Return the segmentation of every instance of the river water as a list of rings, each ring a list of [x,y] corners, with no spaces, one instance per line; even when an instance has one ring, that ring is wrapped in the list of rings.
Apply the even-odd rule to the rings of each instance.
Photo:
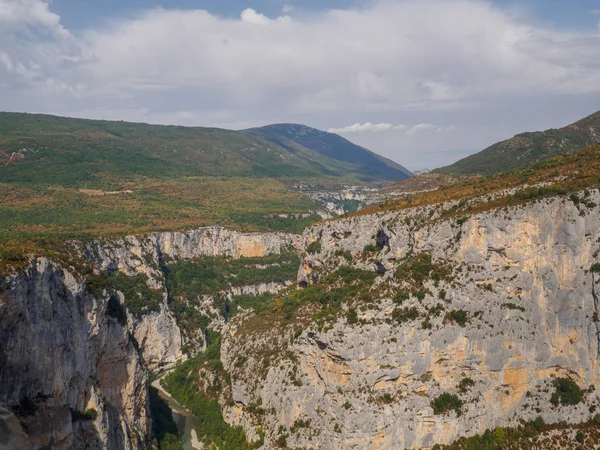
[[[168,404],[172,411],[173,418],[176,424],[183,443],[184,450],[203,450],[203,445],[199,441],[193,426],[193,417],[191,413],[168,394],[160,384],[160,381],[168,372],[153,382],[152,386],[156,388],[160,397]]]

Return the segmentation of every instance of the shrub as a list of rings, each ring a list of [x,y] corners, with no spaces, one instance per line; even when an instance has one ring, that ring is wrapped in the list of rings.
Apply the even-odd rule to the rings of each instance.
[[[350,324],[356,324],[358,321],[358,316],[356,310],[352,308],[351,308],[347,311],[346,315],[347,323]]]
[[[553,381],[553,383],[555,390],[551,397],[551,402],[554,406],[558,406],[559,404],[566,405],[575,405],[580,403],[583,399],[583,392],[575,382],[568,378],[558,378]]]
[[[579,430],[576,434],[575,438],[577,442],[582,443],[584,443],[585,439],[585,435],[580,431]]]
[[[596,263],[591,266],[590,271],[593,273],[600,273],[600,263]]]
[[[443,393],[431,401],[430,404],[433,409],[435,415],[447,414],[454,410],[459,417],[462,410],[463,403],[457,395],[447,393]]]
[[[73,422],[80,421],[91,421],[96,419],[97,417],[97,411],[94,409],[89,409],[84,412],[83,412],[76,410],[71,410],[72,420]]]
[[[461,393],[463,393],[467,392],[468,388],[473,387],[475,384],[474,380],[468,377],[464,377],[459,383],[458,388]]]
[[[468,315],[466,311],[458,309],[459,310],[454,310],[450,312],[446,315],[446,320],[457,323],[460,327],[465,327],[467,322],[468,322]]]
[[[382,250],[383,248],[384,247],[376,244],[368,244],[363,248],[363,252],[378,252]]]
[[[317,240],[308,245],[306,252],[309,254],[316,254],[321,252],[322,248],[321,241]]]
[[[418,311],[414,306],[409,308],[396,308],[392,313],[392,319],[401,324],[405,322],[417,319],[420,315]]]

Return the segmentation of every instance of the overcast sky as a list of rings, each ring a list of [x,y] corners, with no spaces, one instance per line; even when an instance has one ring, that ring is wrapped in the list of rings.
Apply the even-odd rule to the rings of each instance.
[[[600,0],[385,0],[381,1],[341,0],[127,0],[0,0],[0,110],[48,113],[80,117],[140,121],[154,123],[243,128],[281,122],[297,122],[334,132],[413,169],[442,166],[522,131],[540,130],[565,125],[600,109]]]

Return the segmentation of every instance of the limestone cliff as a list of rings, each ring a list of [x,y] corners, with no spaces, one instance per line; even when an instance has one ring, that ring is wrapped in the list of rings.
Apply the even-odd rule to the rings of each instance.
[[[106,315],[106,303],[90,294],[86,287],[72,274],[46,259],[40,258],[20,275],[5,281],[2,287],[0,309],[0,403],[17,409],[34,448],[68,449],[91,448],[132,449],[146,448],[150,422],[147,407],[146,374],[134,344],[125,327]],[[71,412],[95,411],[85,420],[77,420],[77,413]]]
[[[266,448],[274,448],[284,441],[291,447],[318,448],[394,449],[430,447],[500,426],[509,426],[541,416],[549,423],[564,421],[575,423],[588,419],[600,404],[596,392],[600,386],[598,330],[599,274],[589,269],[600,260],[600,196],[597,190],[579,194],[588,198],[584,204],[562,196],[456,218],[447,213],[452,205],[440,205],[329,221],[310,228],[304,233],[305,245],[318,241],[315,253],[306,255],[297,282],[307,287],[346,264],[378,274],[365,301],[342,302],[339,316],[322,323],[319,303],[302,305],[295,316],[244,317],[228,325],[223,339],[221,358],[231,377],[232,406],[224,406],[227,420],[244,426],[251,437],[259,426],[264,427]],[[554,378],[570,378],[584,390],[584,401],[575,405],[551,404]],[[459,411],[434,411],[431,402],[442,394],[456,395],[464,405]],[[350,307],[357,315],[347,315]]]
[[[91,267],[68,267],[44,258],[32,259],[29,266],[0,281],[0,403],[13,409],[26,430],[33,448],[70,449],[138,449],[149,448],[150,423],[146,382],[148,369],[153,371],[168,367],[186,357],[183,351],[184,339],[170,307],[163,269],[165,262],[197,258],[201,256],[258,257],[302,248],[300,236],[280,233],[243,233],[214,227],[186,232],[157,233],[143,236],[128,236],[121,239],[70,243],[81,265],[91,263]],[[91,279],[109,273],[121,273],[129,277],[143,276],[147,289],[139,293],[141,303],[148,288],[157,294],[159,299],[155,310],[137,315],[125,310],[125,296],[122,287],[92,289]],[[231,292],[241,294],[271,292],[281,289],[283,284],[238,286]],[[109,301],[116,301],[124,316],[110,310]],[[138,296],[136,289],[127,295]]]

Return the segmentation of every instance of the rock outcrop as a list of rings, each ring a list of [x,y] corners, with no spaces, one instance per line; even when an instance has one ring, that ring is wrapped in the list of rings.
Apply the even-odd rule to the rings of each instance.
[[[135,346],[126,328],[106,315],[106,302],[93,296],[75,276],[45,258],[40,258],[19,276],[7,281],[2,288],[0,307],[0,403],[17,409],[34,448],[74,449],[83,448],[146,449],[150,423],[147,404],[146,374]]]
[[[260,318],[245,317],[228,325],[222,344],[222,361],[231,374],[233,405],[224,407],[229,422],[243,425],[251,437],[259,425],[265,429],[267,448],[275,448],[277,439],[285,438],[289,447],[394,449],[431,447],[500,426],[513,426],[540,416],[548,423],[563,421],[576,424],[591,417],[600,405],[596,390],[600,388],[598,296],[600,275],[589,269],[600,260],[600,195],[596,189],[587,195],[586,205],[562,196],[461,217],[441,218],[432,206],[325,222],[305,231],[305,245],[319,240],[318,252],[306,256],[297,281],[303,285],[310,285],[345,264],[379,273],[367,302],[349,304],[342,302],[339,318],[323,325],[312,319],[319,306],[308,304],[293,320],[261,325]],[[429,273],[412,286],[420,292],[398,297],[398,292],[407,289],[406,281],[397,272],[423,254],[431,255],[432,267],[443,267],[443,276],[434,279]],[[584,390],[584,401],[575,405],[551,404],[554,378],[569,378]],[[463,404],[459,411],[434,411],[431,402],[442,394],[456,395]],[[345,313],[351,305],[358,312],[352,324]],[[351,263],[342,255],[352,254]],[[259,404],[262,414],[254,413]]]

